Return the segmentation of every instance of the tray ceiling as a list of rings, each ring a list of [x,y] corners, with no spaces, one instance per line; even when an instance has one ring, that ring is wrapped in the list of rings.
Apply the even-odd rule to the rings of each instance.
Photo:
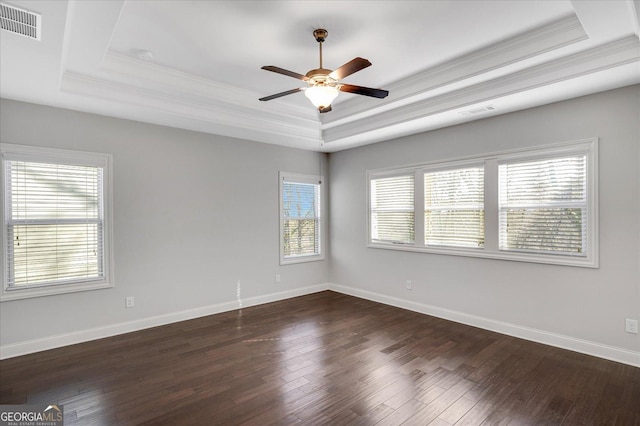
[[[2,1],[41,15],[42,29],[40,41],[0,31],[0,97],[281,145],[330,152],[624,86],[640,82],[639,2],[635,0],[575,1],[356,1],[327,2],[303,1]],[[318,65],[317,44],[311,32],[320,26],[330,31],[324,46],[324,66],[334,69],[357,56],[369,59],[374,65],[344,79],[348,83],[388,89],[391,95],[382,100],[341,93],[330,113],[319,115],[302,93],[260,103],[257,98],[302,86],[300,81],[259,69],[264,65],[274,65],[304,74]]]

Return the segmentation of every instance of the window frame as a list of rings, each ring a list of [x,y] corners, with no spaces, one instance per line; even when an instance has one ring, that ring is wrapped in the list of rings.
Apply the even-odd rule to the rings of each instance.
[[[279,255],[280,265],[285,265],[309,262],[320,261],[325,259],[323,239],[324,231],[324,219],[325,199],[324,180],[323,176],[295,173],[280,171],[279,174],[278,196],[279,200],[279,212],[278,216],[279,222]],[[284,224],[283,185],[285,180],[296,183],[318,185],[319,189],[319,207],[317,210],[317,216],[318,230],[317,234],[318,242],[318,253],[316,254],[284,257]]]
[[[112,208],[113,204],[112,187],[112,155],[79,151],[0,143],[0,216],[3,222],[2,226],[0,254],[2,258],[3,271],[1,279],[2,283],[0,294],[0,302],[29,298],[108,288],[114,287],[113,244]],[[8,246],[5,212],[10,206],[6,205],[5,180],[5,161],[20,161],[53,164],[97,167],[102,169],[102,195],[101,200],[103,204],[103,248],[102,252],[103,278],[44,284],[40,284],[21,288],[9,287],[8,270],[9,262],[7,250]]]
[[[367,248],[385,249],[471,257],[593,268],[599,268],[598,189],[598,137],[490,153],[484,155],[472,156],[441,160],[399,167],[366,170],[366,190],[367,240],[366,244]],[[580,256],[550,253],[539,253],[499,250],[499,183],[498,168],[499,164],[510,161],[524,161],[532,159],[553,158],[580,153],[587,154],[586,167],[587,171],[586,184],[587,210],[586,237],[587,241],[585,255]],[[424,173],[442,170],[451,170],[484,164],[484,202],[485,238],[484,247],[477,248],[424,245],[424,221],[419,219],[424,215]],[[415,213],[415,244],[390,244],[371,240],[371,204],[370,195],[372,179],[411,172],[415,173],[414,203]]]

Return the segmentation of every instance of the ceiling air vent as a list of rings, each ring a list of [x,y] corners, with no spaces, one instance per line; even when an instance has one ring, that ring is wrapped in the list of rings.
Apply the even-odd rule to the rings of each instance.
[[[0,23],[2,30],[4,30],[36,40],[40,40],[41,26],[41,15],[3,3],[0,3]]]

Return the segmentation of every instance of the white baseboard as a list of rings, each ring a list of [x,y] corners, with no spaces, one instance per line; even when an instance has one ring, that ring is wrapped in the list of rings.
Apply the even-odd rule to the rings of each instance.
[[[328,289],[341,293],[433,316],[519,338],[594,356],[634,366],[640,367],[640,352],[633,351],[545,331],[525,327],[437,307],[355,288],[331,283]]]
[[[0,346],[0,359],[5,359],[37,352],[118,335],[177,322],[229,311],[272,302],[319,292],[330,289],[328,283],[311,286],[243,299],[240,302],[236,301],[226,302],[167,314],[89,329],[37,339],[10,344]]]
[[[241,300],[241,304],[237,301],[226,302],[183,311],[74,332],[0,346],[0,360],[117,335],[233,310],[243,307],[249,307],[323,291],[329,290],[417,312],[492,331],[532,341],[578,352],[634,366],[640,367],[640,353],[545,331],[529,328],[411,301],[351,287],[330,283],[317,285],[254,297]]]

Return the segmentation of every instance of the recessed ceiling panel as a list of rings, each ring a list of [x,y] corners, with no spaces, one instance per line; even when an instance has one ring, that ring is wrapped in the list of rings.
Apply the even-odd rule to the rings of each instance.
[[[262,65],[274,65],[304,74],[309,70],[318,67],[317,44],[312,35],[313,28],[324,27],[330,32],[324,46],[324,66],[333,70],[357,56],[369,59],[374,64],[371,68],[358,74],[357,84],[380,87],[465,53],[472,51],[572,13],[571,3],[567,1],[359,1],[352,2],[282,1],[128,1],[125,5],[112,37],[110,49],[123,54],[136,55],[140,50],[152,52],[154,62],[205,78],[262,93],[268,87],[265,94],[289,89],[296,83],[259,70]]]

